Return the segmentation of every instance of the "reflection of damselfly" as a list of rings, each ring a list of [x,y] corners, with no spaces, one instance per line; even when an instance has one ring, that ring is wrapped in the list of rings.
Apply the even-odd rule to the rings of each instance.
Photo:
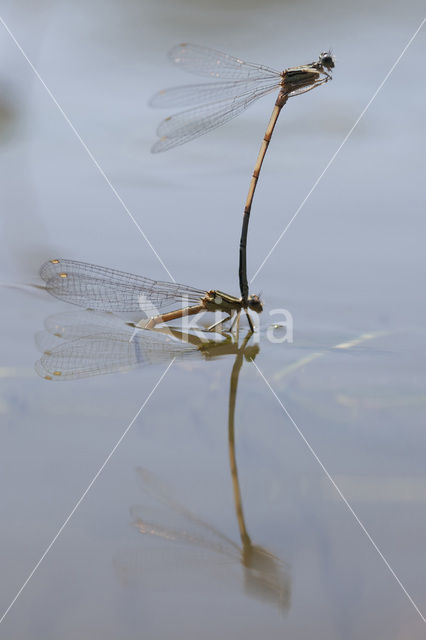
[[[234,322],[238,323],[242,309],[246,313],[252,332],[253,325],[248,313],[249,309],[258,313],[262,311],[262,304],[258,296],[252,295],[245,301],[216,290],[204,291],[176,283],[156,281],[144,277],[86,263],[63,259],[52,259],[43,264],[40,270],[40,275],[45,282],[47,291],[54,296],[72,304],[96,310],[116,312],[133,312],[142,311],[152,316],[143,324],[144,328],[153,328],[158,324],[205,312],[222,312],[228,315],[227,320],[235,316]],[[173,311],[164,312],[171,305],[188,305]],[[210,327],[211,329],[225,321],[221,321]]]
[[[246,247],[249,218],[254,194],[264,158],[281,110],[289,98],[304,93],[331,80],[331,71],[334,67],[334,59],[331,52],[323,52],[315,62],[278,71],[269,67],[248,62],[214,50],[192,44],[179,44],[170,51],[169,56],[172,62],[186,71],[215,80],[214,82],[177,87],[161,91],[152,98],[151,105],[157,107],[182,107],[190,105],[189,109],[167,118],[159,125],[157,133],[160,138],[152,148],[153,152],[164,151],[189,141],[225,123],[240,114],[251,104],[263,96],[275,90],[279,92],[258,156],[253,173],[245,206],[240,245],[240,264],[239,268],[240,288],[243,301],[248,299],[248,285],[246,269]]]
[[[198,549],[202,553],[201,557],[204,561],[201,566],[203,570],[208,569],[209,554],[216,554],[226,561],[221,563],[224,571],[231,569],[234,562],[240,562],[243,572],[243,580],[242,585],[245,595],[258,601],[268,603],[279,608],[285,614],[291,606],[291,575],[287,563],[268,549],[252,542],[246,532],[246,537],[241,537],[241,544],[193,511],[176,499],[152,472],[144,468],[137,468],[144,491],[154,504],[158,502],[164,508],[155,511],[154,517],[149,517],[149,508],[145,505],[135,505],[130,509],[134,527],[144,536],[158,539],[176,546],[185,545],[192,549]],[[138,569],[134,551],[127,552],[115,558],[115,566],[122,578],[134,574]],[[178,570],[179,553],[174,559],[173,570]],[[214,565],[216,569],[220,565],[216,559]],[[155,557],[150,547],[150,558]],[[161,556],[164,558],[164,548]]]
[[[235,409],[239,376],[244,358],[252,362],[258,353],[258,345],[248,346],[249,333],[238,347],[234,350],[235,358],[230,381],[228,409],[228,449],[236,515],[241,543],[237,544],[233,539],[172,496],[168,490],[153,473],[143,468],[138,469],[144,491],[154,502],[163,505],[161,520],[149,518],[147,507],[134,506],[131,510],[134,525],[141,534],[165,540],[175,544],[185,544],[198,549],[219,554],[228,560],[239,560],[243,569],[243,582],[244,592],[257,600],[269,602],[285,612],[289,609],[291,600],[291,578],[287,566],[280,558],[264,547],[253,543],[247,530],[244,514],[237,464],[235,430]],[[126,554],[126,558],[115,563],[122,577],[135,571],[135,558]]]
[[[56,314],[48,317],[45,321],[45,330],[36,333],[36,344],[42,354],[35,367],[38,374],[48,380],[73,380],[112,373],[122,373],[149,365],[169,362],[175,358],[181,361],[197,357],[209,360],[236,353],[239,347],[231,335],[223,336],[218,341],[208,332],[187,333],[168,327],[136,330],[112,313],[88,310]],[[251,351],[245,351],[254,357],[258,350],[258,346],[253,346]]]

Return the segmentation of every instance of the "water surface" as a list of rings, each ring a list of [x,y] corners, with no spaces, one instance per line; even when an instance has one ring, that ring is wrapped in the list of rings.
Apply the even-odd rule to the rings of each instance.
[[[235,455],[248,545],[237,517],[229,459],[229,390],[235,356],[177,359],[1,625],[4,638],[253,638],[423,638],[422,620],[318,463],[322,462],[421,611],[426,610],[423,543],[426,531],[425,416],[424,186],[424,90],[418,67],[425,54],[425,32],[421,31],[252,285],[266,301],[255,362],[316,454],[317,460],[254,366],[244,359],[240,372],[235,412]],[[1,14],[177,282],[237,293],[237,252],[242,210],[250,175],[274,97],[265,98],[231,124],[182,148],[154,157],[149,152],[162,113],[148,110],[147,99],[161,87],[195,81],[169,66],[164,52],[180,40],[200,43],[278,68],[314,60],[320,51],[332,45],[337,57],[333,82],[288,104],[280,118],[255,199],[248,248],[249,273],[254,273],[420,23],[424,13],[422,3],[362,2],[355,5],[299,3],[207,2],[36,3],[4,2]],[[1,289],[2,516],[0,598],[4,612],[82,494],[165,370],[166,363],[71,382],[49,383],[36,376],[33,366],[39,356],[33,339],[49,315],[75,310],[39,291]],[[6,32],[0,29],[1,281],[37,282],[38,266],[47,258],[63,255],[167,280],[167,274]],[[294,319],[294,343],[271,344],[266,336],[276,308],[288,308]]]

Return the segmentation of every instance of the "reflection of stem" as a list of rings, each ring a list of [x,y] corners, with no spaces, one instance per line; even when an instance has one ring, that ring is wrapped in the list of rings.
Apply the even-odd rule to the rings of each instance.
[[[146,488],[150,489],[154,497],[183,517],[187,523],[194,525],[192,532],[190,528],[172,528],[147,521],[144,516],[139,517],[135,508],[134,513],[134,524],[142,534],[152,535],[173,541],[182,542],[221,554],[230,558],[236,558],[236,550],[243,570],[243,588],[246,595],[262,602],[269,602],[278,606],[284,612],[289,609],[291,600],[291,580],[280,558],[258,545],[252,543],[245,524],[236,458],[235,429],[235,416],[236,400],[239,377],[244,358],[251,362],[259,352],[259,345],[254,345],[248,348],[247,344],[252,334],[250,330],[239,347],[233,342],[220,346],[220,354],[236,354],[230,379],[228,425],[229,455],[235,507],[241,542],[241,547],[216,528],[200,518],[186,507],[172,499],[147,470],[139,469]],[[215,357],[214,350],[201,352],[207,357]],[[173,335],[178,336],[173,329]],[[154,329],[150,331],[161,331]]]
[[[247,532],[245,522],[243,510],[236,458],[235,441],[235,409],[239,375],[243,362],[244,355],[247,344],[252,334],[251,331],[247,333],[239,348],[237,343],[227,341],[223,344],[215,344],[212,353],[218,355],[220,350],[223,354],[235,353],[236,355],[230,378],[229,406],[228,421],[228,434],[230,466],[233,488],[235,506],[239,530],[243,548],[243,554],[252,547],[251,540]],[[172,328],[168,327],[164,329],[158,328],[151,330],[166,333],[173,335],[179,339],[191,342],[201,350],[208,357],[210,343],[205,344],[197,337],[187,334],[181,332]],[[259,349],[254,347],[255,351],[252,355],[254,358]]]
[[[244,339],[240,347],[237,352],[231,375],[229,399],[228,430],[229,451],[230,465],[237,519],[243,548],[251,545],[251,541],[246,529],[243,511],[242,501],[237,468],[235,445],[235,413],[236,399],[239,375],[242,366],[245,347],[250,337],[250,332]]]

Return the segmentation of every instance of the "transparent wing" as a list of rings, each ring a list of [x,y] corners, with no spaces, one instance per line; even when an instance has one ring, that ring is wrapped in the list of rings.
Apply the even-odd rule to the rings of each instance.
[[[153,310],[160,312],[173,304],[182,304],[186,305],[197,304],[204,295],[205,291],[200,290],[175,283],[156,281],[143,277],[78,261],[63,259],[53,259],[43,264],[40,270],[40,275],[45,282],[47,291],[52,295],[67,302],[80,306],[100,310],[117,312],[146,311],[153,316]]]
[[[150,106],[157,108],[163,108],[193,106],[201,104],[216,102],[220,100],[231,99],[245,95],[251,94],[254,90],[266,85],[268,87],[275,88],[279,88],[281,81],[281,76],[264,79],[262,81],[256,80],[242,80],[219,82],[204,83],[174,87],[162,90],[153,96],[150,101]]]
[[[111,313],[99,311],[85,310],[83,311],[74,311],[54,314],[46,318],[44,322],[45,330],[36,333],[35,340],[37,348],[42,352],[50,350],[59,345],[63,344],[65,340],[69,341],[75,339],[98,334],[102,332],[118,333],[124,331],[132,333],[132,329],[120,318]]]
[[[274,83],[261,86],[250,92],[227,100],[222,100],[187,110],[165,119],[158,127],[157,134],[160,138],[153,146],[151,151],[155,153],[164,151],[185,143],[210,131],[224,124],[237,116],[250,106],[253,102],[277,88],[278,84]]]
[[[228,80],[241,79],[256,79],[265,78],[265,76],[273,76],[280,75],[280,72],[266,66],[247,62],[216,50],[193,44],[184,43],[175,46],[170,50],[168,55],[171,62],[186,71],[201,76]]]
[[[174,340],[168,335],[147,330],[134,331],[118,318],[97,312],[85,312],[85,314],[59,314],[46,320],[47,331],[37,333],[36,340],[37,346],[44,352],[35,365],[35,370],[42,377],[49,380],[72,380],[103,374],[123,372],[149,364],[167,362],[176,357],[181,358],[199,351],[194,346]]]
[[[209,523],[197,515],[182,503],[177,500],[171,493],[169,489],[161,482],[157,476],[149,470],[143,467],[138,467],[136,470],[142,481],[143,488],[148,495],[183,517],[189,522],[190,521],[195,525],[209,532],[222,541],[238,550],[240,548],[231,539]]]
[[[164,539],[175,542],[184,543],[193,547],[197,547],[220,554],[234,560],[238,560],[240,556],[239,548],[235,545],[236,549],[232,545],[227,545],[217,540],[211,535],[206,535],[205,531],[197,531],[193,525],[190,530],[173,528],[171,526],[152,522],[147,520],[144,514],[144,509],[135,507],[132,509],[133,521],[133,526],[142,534]]]
[[[234,541],[208,522],[203,519],[175,498],[153,473],[144,468],[136,469],[142,478],[144,491],[156,502],[160,503],[167,508],[163,514],[162,523],[155,523],[147,520],[147,509],[140,506],[132,506],[131,511],[134,526],[142,533],[184,543],[228,556],[234,559],[240,559],[240,548]],[[176,515],[181,521],[181,528],[172,527],[171,524],[176,522]],[[165,523],[168,517],[171,523]]]

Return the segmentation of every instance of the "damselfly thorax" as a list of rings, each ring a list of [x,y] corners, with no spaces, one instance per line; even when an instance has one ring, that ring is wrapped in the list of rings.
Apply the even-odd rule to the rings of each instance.
[[[165,314],[161,314],[152,317],[147,321],[142,321],[135,326],[143,326],[149,329],[154,328],[157,324],[167,322],[184,317],[198,314],[204,312],[220,312],[228,314],[228,319],[233,318],[235,314],[237,320],[242,310],[246,312],[251,330],[253,331],[253,326],[247,311],[249,309],[257,313],[261,313],[263,309],[262,303],[257,295],[252,295],[246,300],[232,296],[218,290],[209,290],[200,300],[200,304],[186,307]],[[222,320],[209,328],[213,329],[215,326],[222,325],[224,321]]]
[[[314,88],[320,84],[322,84],[333,78],[329,72],[334,66],[334,61],[332,57],[329,53],[321,53],[319,60],[308,65],[303,65],[287,69],[282,72],[282,83],[281,81],[282,92],[288,95],[294,92],[298,94],[305,92]]]

